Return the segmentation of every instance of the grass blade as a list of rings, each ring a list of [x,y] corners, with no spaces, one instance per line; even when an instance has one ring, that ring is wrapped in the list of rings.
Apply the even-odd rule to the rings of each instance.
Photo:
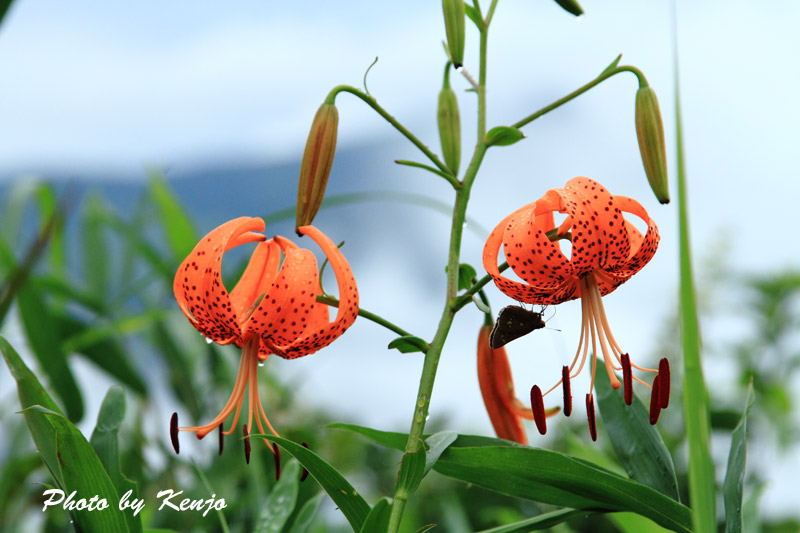
[[[694,512],[694,528],[697,533],[716,533],[715,471],[710,452],[710,415],[708,394],[703,375],[701,360],[700,337],[690,251],[686,181],[678,68],[677,35],[677,23],[675,15],[673,21],[675,35],[673,44],[675,51],[675,95],[678,203],[680,284],[679,298],[684,368],[683,387],[684,416],[689,452],[689,488],[691,508]]]
[[[731,447],[728,459],[726,475],[723,485],[723,492],[725,507],[727,533],[741,533],[743,529],[743,487],[746,459],[746,442],[747,418],[754,402],[754,392],[752,382],[748,388],[747,402],[741,420],[734,430],[732,436]]]

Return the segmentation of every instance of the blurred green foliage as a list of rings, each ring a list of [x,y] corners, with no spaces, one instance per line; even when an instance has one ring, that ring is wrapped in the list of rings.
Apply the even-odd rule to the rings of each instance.
[[[97,192],[77,200],[47,184],[21,185],[4,195],[0,236],[0,302],[2,331],[67,417],[58,427],[72,433],[72,424],[91,429],[82,436],[93,447],[109,478],[117,487],[132,486],[148,504],[140,514],[142,530],[207,531],[350,531],[350,527],[312,477],[299,484],[299,466],[284,455],[284,477],[276,484],[271,453],[256,440],[250,466],[244,463],[240,442],[230,437],[220,458],[215,443],[204,441],[190,454],[175,455],[169,446],[167,404],[175,405],[194,421],[210,416],[225,401],[232,386],[239,354],[235,348],[207,344],[185,325],[172,297],[172,280],[176,266],[198,236],[190,217],[155,171],[132,212],[121,215]],[[798,434],[790,385],[800,362],[796,340],[800,316],[800,272],[786,271],[773,274],[727,276],[725,290],[744,299],[738,317],[753,326],[726,347],[706,347],[712,355],[724,352],[737,378],[729,395],[719,398],[712,388],[713,428],[726,439],[741,417],[747,384],[752,380],[755,396],[749,441],[784,451]],[[269,403],[279,416],[283,435],[294,442],[309,441],[312,450],[344,475],[371,505],[393,490],[402,453],[369,443],[351,432],[319,428],[337,421],[332,413],[307,409],[292,400],[293,392],[266,371],[259,377],[268,384]],[[73,531],[72,516],[56,507],[41,513],[44,489],[54,483],[33,443],[16,395],[7,390],[2,394],[4,443],[0,460],[0,531]],[[526,520],[546,512],[565,513],[552,506],[508,496],[431,472],[419,487],[418,496],[410,500],[402,528],[410,533],[427,524],[438,524],[437,530],[457,533],[486,529]],[[581,425],[560,424],[552,447],[624,475],[626,471],[607,438],[591,445]],[[585,516],[579,511],[552,531],[662,531],[654,523],[630,513]],[[756,496],[765,482],[757,469],[748,467],[745,488],[744,530],[769,532],[796,531],[800,522],[758,519]],[[204,500],[212,493],[227,500],[224,515],[158,510],[157,492],[168,488],[185,491],[185,497]],[[678,451],[684,444],[678,409],[669,409],[659,427],[673,459],[681,497],[686,502],[686,466]],[[80,358],[116,385],[109,392],[99,413],[86,411],[87,399],[108,393],[74,378],[75,361]],[[701,279],[701,302],[711,281]],[[701,313],[705,320],[717,312],[713,307]],[[676,386],[672,401],[675,406],[682,400]],[[644,431],[626,424],[619,431]],[[721,469],[727,457],[714,457]],[[448,429],[432,423],[431,432]],[[244,265],[232,265],[232,272],[239,272]],[[196,465],[186,455],[202,458]]]

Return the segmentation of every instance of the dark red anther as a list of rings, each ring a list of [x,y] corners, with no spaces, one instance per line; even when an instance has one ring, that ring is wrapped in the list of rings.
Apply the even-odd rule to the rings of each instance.
[[[280,479],[281,473],[281,467],[280,454],[279,449],[277,443],[273,443],[272,447],[275,466],[276,481]]]
[[[659,391],[659,400],[660,408],[665,409],[668,407],[670,398],[670,391],[671,383],[669,362],[666,358],[662,358],[659,363],[659,369],[658,374],[660,382]]]
[[[657,422],[661,411],[660,398],[660,388],[661,376],[659,373],[654,380],[652,386],[650,403],[649,420],[651,425],[655,425]]]
[[[221,423],[218,427],[219,450],[219,454],[221,457],[223,450],[223,446],[224,442],[223,427]]]
[[[309,473],[307,469],[303,468],[301,475],[300,482],[303,482],[307,478]],[[303,441],[301,445],[307,449],[310,449],[308,444],[306,443],[308,442]]]
[[[179,446],[178,431],[178,416],[177,412],[174,412],[171,417],[170,424],[170,436],[172,445],[175,451],[176,455],[179,454],[180,444]]]
[[[623,374],[624,398],[625,404],[630,405],[632,404],[633,396],[632,373],[629,353],[623,353],[620,358]]]
[[[530,393],[532,410],[535,423],[540,434],[544,435],[546,432],[546,418],[544,409],[542,392],[538,385],[534,385],[531,389]]]
[[[593,398],[592,394],[586,394],[586,405],[587,415],[591,437],[593,441],[597,441],[597,434],[594,405]]]
[[[246,424],[243,425],[244,445],[246,463],[249,464],[250,457],[251,447],[249,436],[248,429]]]
[[[569,417],[571,413],[572,407],[572,400],[570,378],[570,371],[569,367],[565,365],[562,369],[562,377],[563,399],[563,412],[565,416]]]

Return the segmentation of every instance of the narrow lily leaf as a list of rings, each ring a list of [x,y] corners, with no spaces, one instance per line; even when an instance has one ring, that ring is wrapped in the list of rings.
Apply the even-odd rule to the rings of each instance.
[[[746,459],[746,444],[747,418],[754,402],[754,391],[752,381],[748,388],[747,402],[741,420],[732,433],[731,447],[728,459],[727,469],[723,485],[723,490],[726,518],[726,533],[741,533],[743,529],[743,488]]]
[[[128,243],[132,249],[138,252],[138,256],[148,262],[153,269],[154,273],[159,275],[171,284],[175,274],[175,269],[173,264],[169,261],[164,259],[163,254],[143,238],[140,234],[139,228],[122,219],[113,212],[106,212],[106,223]]]
[[[442,474],[509,495],[561,506],[588,509],[604,509],[636,512],[669,529],[688,533],[692,531],[692,512],[684,506],[650,488],[559,453],[529,447],[490,447],[462,448],[451,446],[441,457],[435,468]]]
[[[34,405],[40,405],[52,411],[61,413],[59,408],[41,385],[36,377],[24,363],[17,353],[4,337],[0,337],[0,350],[11,373],[16,382],[21,407],[25,409]],[[50,471],[58,487],[64,487],[58,463],[55,445],[56,432],[43,414],[37,412],[23,413],[37,449],[43,461]]]
[[[82,396],[68,364],[66,356],[61,347],[61,341],[57,332],[57,324],[43,300],[43,294],[29,283],[19,289],[17,293],[17,301],[22,323],[33,352],[39,362],[42,371],[48,375],[51,387],[63,402],[68,417],[72,420],[79,421],[83,416],[83,403]]]
[[[642,515],[667,528],[688,533],[692,530],[691,511],[686,507],[654,490],[585,461],[547,450],[529,447],[494,438],[466,435],[461,435],[443,452],[434,469],[441,474],[512,496],[570,508],[615,511],[631,511]],[[403,450],[406,435],[345,424],[335,424],[328,427],[353,431],[387,447]]]
[[[283,469],[281,478],[272,489],[262,507],[254,529],[254,533],[279,533],[282,529],[295,507],[298,493],[300,467],[295,460],[288,462]]]
[[[200,468],[199,469],[197,465],[192,459],[192,464],[196,473],[207,492],[211,495],[215,495],[216,493],[212,488],[207,478],[203,472]],[[215,508],[215,512],[219,520],[222,533],[230,533],[230,531],[223,510],[219,510]]]
[[[649,423],[649,411],[635,394],[632,405],[626,405],[621,391],[612,389],[607,373],[601,371],[596,374],[595,385],[600,413],[616,454],[631,479],[648,486],[675,500],[680,501],[677,480],[672,459],[656,427]]]
[[[453,178],[452,175],[442,171],[439,169],[431,166],[416,162],[407,160],[395,160],[395,163],[398,164],[411,167],[423,169],[449,180]]]
[[[107,218],[105,214],[107,209],[100,197],[95,194],[89,194],[83,206],[83,216],[81,234],[83,246],[83,269],[85,285],[95,297],[104,300],[108,297],[109,289],[110,270],[108,248],[105,235],[106,225],[105,221]]]
[[[509,146],[525,138],[523,132],[517,128],[505,126],[498,126],[489,130],[486,135],[485,142],[487,146]]]
[[[160,172],[149,171],[149,191],[157,208],[161,221],[161,225],[164,229],[167,242],[176,258],[184,258],[190,253],[199,238],[189,217],[174,194],[169,188]]]
[[[425,466],[424,475],[433,468],[441,455],[458,437],[457,433],[453,431],[443,431],[428,437],[425,441],[428,448]]]
[[[410,336],[402,336],[395,339],[390,342],[387,348],[390,349],[396,348],[402,353],[426,352],[428,348],[428,344],[421,338],[408,335]]]
[[[468,18],[472,21],[479,30],[483,30],[485,24],[481,17],[479,12],[476,8],[469,4],[465,2],[465,13]]]
[[[545,513],[515,523],[477,532],[480,533],[522,533],[539,530],[548,529],[562,523],[573,519],[585,517],[596,513],[594,511],[573,509],[561,509],[556,511]]]
[[[332,466],[312,451],[289,440],[269,435],[261,435],[251,435],[251,438],[263,438],[276,443],[284,450],[297,459],[304,468],[314,477],[340,509],[354,530],[359,532],[371,508],[346,479]]]
[[[293,523],[289,533],[306,533],[313,519],[317,512],[320,503],[325,493],[321,492],[308,500],[300,509]]]
[[[146,386],[139,374],[131,364],[125,351],[122,347],[113,337],[109,336],[107,330],[105,335],[97,336],[97,329],[72,316],[63,313],[53,314],[62,338],[72,339],[79,338],[85,339],[71,349],[84,356],[103,370],[139,394],[145,395],[146,391]],[[65,344],[69,346],[69,340]]]
[[[84,497],[88,501],[91,496],[99,495],[98,503],[105,500],[107,507],[100,512],[90,511],[88,507],[78,511],[77,507],[70,513],[80,530],[86,533],[102,533],[111,531],[123,533],[129,531],[126,521],[125,512],[119,508],[119,496],[112,482],[90,444],[75,426],[61,414],[37,405],[28,408],[23,412],[38,412],[44,414],[56,433],[56,450],[64,486],[65,497],[75,491],[75,501]]]
[[[689,466],[688,470],[690,503],[694,513],[694,528],[697,533],[715,533],[717,529],[716,518],[716,493],[714,464],[710,453],[710,414],[708,394],[704,379],[701,359],[700,332],[695,295],[690,248],[685,168],[678,72],[677,43],[673,43],[675,66],[675,82],[676,144],[678,188],[679,258],[680,275],[679,292],[681,335],[684,360],[683,401],[686,436],[689,449]]]
[[[616,68],[621,60],[622,54],[620,54],[601,72],[600,77]]]
[[[640,515],[628,512],[624,513],[610,513],[606,517],[624,533],[667,533],[670,531],[662,527],[648,519]]]
[[[396,485],[395,494],[404,496],[407,498],[415,492],[426,472],[426,449],[418,440],[419,446],[415,452],[407,452],[403,455]]]
[[[383,532],[387,531],[391,514],[391,503],[389,499],[385,497],[379,500],[373,507],[369,513],[360,530],[360,533],[368,533]]]
[[[126,408],[125,394],[121,386],[112,386],[108,391],[101,405],[96,424],[90,442],[113,484],[116,489],[118,495],[123,495],[130,491],[130,497],[126,500],[131,502],[138,497],[136,484],[128,479],[121,473],[118,440],[118,431],[124,419]],[[132,511],[124,513],[129,532],[142,532],[141,514],[134,516]]]

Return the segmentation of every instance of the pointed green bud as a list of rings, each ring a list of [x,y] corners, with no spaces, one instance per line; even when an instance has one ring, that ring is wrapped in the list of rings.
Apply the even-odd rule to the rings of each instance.
[[[321,105],[314,117],[307,141],[301,164],[296,215],[296,228],[311,224],[322,202],[335,153],[338,122],[338,111],[334,104],[325,102]]]
[[[439,94],[438,103],[437,118],[441,147],[445,163],[452,173],[457,176],[459,168],[461,155],[460,118],[458,104],[455,92],[449,87],[449,61],[445,68],[443,87]]]
[[[455,68],[462,67],[465,42],[465,5],[463,0],[442,0],[442,5],[448,46],[449,54]]]
[[[576,16],[580,16],[584,13],[579,3],[575,0],[555,0],[558,5],[568,12]]]
[[[655,93],[649,86],[639,87],[636,95],[635,110],[635,120],[638,142],[646,176],[655,195],[661,204],[666,204],[670,202],[669,194],[664,131],[658,101]]]
[[[487,146],[509,146],[521,140],[525,137],[521,130],[513,127],[499,126],[491,129],[486,135],[485,142]]]

